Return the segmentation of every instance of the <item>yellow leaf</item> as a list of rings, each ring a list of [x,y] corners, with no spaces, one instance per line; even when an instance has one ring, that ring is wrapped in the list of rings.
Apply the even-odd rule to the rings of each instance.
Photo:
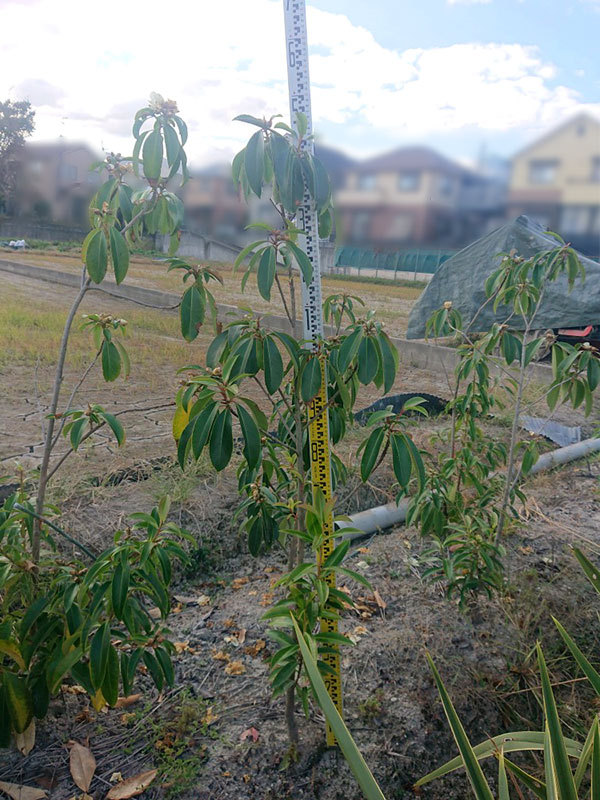
[[[47,792],[41,789],[33,787],[0,781],[0,790],[9,796],[13,800],[41,800],[47,796]]]
[[[231,675],[239,675],[244,674],[246,670],[244,665],[239,661],[231,661],[226,665],[225,669],[225,673]]]
[[[156,768],[139,774],[117,784],[110,789],[106,796],[106,800],[127,800],[142,793],[154,780],[158,773]]]
[[[25,669],[25,664],[17,644],[6,640],[0,640],[0,653],[3,653],[11,658],[21,669]]]
[[[201,719],[201,722],[207,726],[212,724],[218,720],[219,716],[214,714],[212,705],[207,710],[205,714]]]
[[[96,769],[96,761],[90,749],[75,742],[71,748],[69,764],[71,775],[76,785],[84,792],[88,791]]]
[[[173,418],[172,429],[174,440],[178,441],[182,433],[189,421],[189,412],[180,406],[176,410]]]
[[[99,712],[103,709],[106,704],[106,701],[100,689],[91,697],[92,704],[95,710]]]
[[[34,720],[32,720],[27,728],[23,733],[15,734],[15,741],[17,749],[25,756],[33,749],[35,742],[36,729]]]

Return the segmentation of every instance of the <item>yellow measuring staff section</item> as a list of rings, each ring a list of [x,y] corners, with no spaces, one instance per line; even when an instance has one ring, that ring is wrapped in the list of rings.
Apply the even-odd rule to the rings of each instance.
[[[321,373],[321,389],[309,406],[309,438],[310,448],[311,482],[313,489],[320,488],[326,501],[332,498],[331,466],[328,415],[327,410],[327,375],[325,358],[322,354],[319,358]],[[343,714],[341,675],[340,667],[339,645],[330,646],[331,652],[323,654],[321,660],[331,668],[332,672],[327,672],[323,677],[327,690],[339,713]],[[319,553],[318,563],[322,564],[335,548],[333,513],[330,514],[325,525],[326,537]],[[322,633],[338,632],[337,619],[320,618],[320,629]],[[328,746],[336,746],[336,739],[328,723],[325,737]],[[326,578],[330,588],[335,588],[336,584],[334,573]]]

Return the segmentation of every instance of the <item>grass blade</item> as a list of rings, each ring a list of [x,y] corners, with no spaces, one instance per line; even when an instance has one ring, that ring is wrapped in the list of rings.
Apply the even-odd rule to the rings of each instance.
[[[385,800],[384,796],[338,711],[329,695],[316,663],[295,619],[292,614],[292,619],[305,666],[320,705],[334,733],[340,748],[359,784],[367,800]]]
[[[433,673],[435,682],[451,729],[477,800],[494,800],[492,793],[483,773],[480,765],[452,703],[439,674],[429,654],[426,655]]]
[[[537,650],[547,728],[550,741],[552,759],[560,794],[560,800],[577,800],[577,793],[566,749],[563,735],[548,673],[541,647],[538,642]]]

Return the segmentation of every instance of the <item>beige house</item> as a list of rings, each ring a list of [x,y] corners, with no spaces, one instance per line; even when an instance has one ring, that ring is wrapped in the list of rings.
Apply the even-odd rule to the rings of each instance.
[[[102,181],[102,176],[95,172],[90,172],[90,166],[101,158],[84,143],[61,141],[54,143],[27,143],[18,154],[14,196],[11,200],[9,212],[12,216],[30,218],[44,221],[87,226],[89,201]]]
[[[600,254],[600,121],[589,114],[580,113],[521,151],[513,158],[509,190],[508,211],[510,218],[524,213],[535,218],[550,229],[558,232],[575,246],[592,256]]]
[[[337,191],[335,199],[340,216],[345,241],[355,244],[373,244],[386,247],[430,244],[452,246],[468,242],[482,233],[489,219],[498,217],[502,204],[502,193],[492,181],[469,170],[426,147],[405,147],[354,165],[347,171],[345,184]]]

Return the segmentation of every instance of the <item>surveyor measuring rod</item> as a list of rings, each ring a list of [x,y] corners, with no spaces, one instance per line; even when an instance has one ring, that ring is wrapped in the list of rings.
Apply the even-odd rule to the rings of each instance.
[[[301,244],[311,262],[313,270],[311,283],[307,285],[302,279],[303,323],[304,339],[319,355],[321,374],[321,388],[309,407],[309,429],[311,482],[314,492],[318,487],[328,501],[332,496],[329,420],[327,408],[327,373],[325,356],[319,345],[323,335],[323,319],[320,262],[318,240],[318,222],[315,204],[309,192],[305,187],[303,201],[297,212],[298,225],[305,233]],[[291,125],[297,130],[297,116],[300,112],[306,116],[308,137],[312,132],[312,125],[305,0],[284,0],[284,9],[288,81]],[[328,692],[341,715],[343,710],[339,650],[336,644],[321,658],[331,669],[324,677]],[[335,548],[333,513],[326,520],[325,540],[318,557],[321,564]],[[322,633],[337,632],[337,621],[321,618],[320,625]],[[328,724],[327,729],[327,745],[336,745],[335,736]],[[301,146],[312,154],[314,150],[313,139],[304,140]],[[331,588],[335,588],[335,577],[332,573],[327,579]]]

